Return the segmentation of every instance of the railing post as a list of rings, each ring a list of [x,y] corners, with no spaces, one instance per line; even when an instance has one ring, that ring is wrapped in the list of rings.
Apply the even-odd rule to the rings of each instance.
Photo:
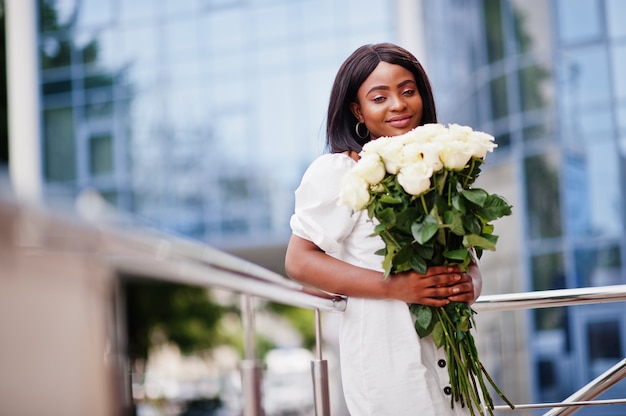
[[[311,365],[314,391],[314,398],[315,412],[316,416],[330,416],[329,386],[328,383],[328,368],[327,361],[322,359],[321,324],[321,318],[319,309],[315,309],[315,322],[316,344],[316,359],[312,361]]]
[[[262,397],[261,392],[262,368],[256,357],[254,314],[253,297],[243,294],[242,299],[241,310],[244,341],[245,358],[241,363],[242,386],[243,396],[243,416],[262,416],[263,412],[261,402]]]

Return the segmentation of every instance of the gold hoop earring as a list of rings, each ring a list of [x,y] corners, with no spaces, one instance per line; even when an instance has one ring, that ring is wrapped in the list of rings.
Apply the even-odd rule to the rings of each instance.
[[[357,122],[355,129],[356,134],[359,138],[364,139],[368,137],[370,133],[365,124],[361,122]],[[361,125],[365,127],[365,131],[363,135],[360,134],[360,127]]]

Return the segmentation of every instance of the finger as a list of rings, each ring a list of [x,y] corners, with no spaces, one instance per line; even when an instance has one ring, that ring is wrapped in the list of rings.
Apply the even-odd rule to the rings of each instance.
[[[421,298],[417,303],[427,306],[438,307],[442,307],[450,303],[451,301],[450,299],[446,298],[433,298],[427,297],[425,298]]]

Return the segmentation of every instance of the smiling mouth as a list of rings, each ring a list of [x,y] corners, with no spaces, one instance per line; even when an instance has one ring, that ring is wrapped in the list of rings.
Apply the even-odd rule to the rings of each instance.
[[[405,127],[409,124],[411,120],[411,116],[406,116],[402,117],[397,117],[389,120],[388,123],[393,126],[396,127]]]

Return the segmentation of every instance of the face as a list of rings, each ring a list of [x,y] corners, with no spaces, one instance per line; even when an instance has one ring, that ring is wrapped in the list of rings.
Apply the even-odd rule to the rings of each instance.
[[[416,84],[414,75],[408,70],[402,66],[381,61],[360,87],[357,93],[357,102],[351,104],[351,110],[358,120],[366,125],[373,139],[383,136],[395,136],[408,132],[419,125],[422,117],[423,103]]]

